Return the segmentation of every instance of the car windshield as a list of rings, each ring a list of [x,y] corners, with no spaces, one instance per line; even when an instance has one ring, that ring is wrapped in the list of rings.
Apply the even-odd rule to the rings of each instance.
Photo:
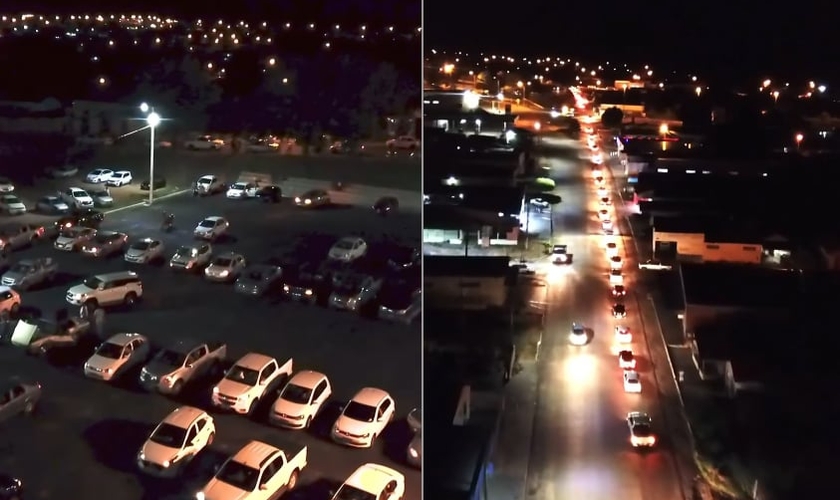
[[[104,284],[101,280],[96,277],[91,277],[87,279],[83,282],[83,283],[86,287],[94,290],[98,289],[100,285]]]
[[[186,358],[186,355],[172,350],[167,349],[160,352],[157,357],[157,361],[168,366],[177,367],[183,366],[184,362]]]
[[[343,250],[349,250],[353,248],[353,242],[352,242],[348,240],[342,240],[336,243],[336,248]]]
[[[199,225],[200,227],[205,228],[211,228],[215,227],[215,221],[211,220],[203,220]]]
[[[123,350],[123,346],[110,342],[106,342],[99,347],[96,352],[99,356],[111,359],[118,359],[121,357]]]
[[[145,250],[149,249],[151,245],[151,241],[147,240],[143,240],[136,242],[132,245],[132,249],[139,250]]]
[[[98,234],[97,236],[96,234],[94,241],[97,243],[107,243],[113,240],[113,238],[114,240],[116,235],[108,234]]]
[[[20,199],[15,196],[11,195],[7,195],[3,197],[4,201],[7,203],[13,204],[20,203]]]
[[[226,379],[250,386],[254,386],[258,384],[259,372],[255,370],[235,365],[230,369],[225,377]]]
[[[173,448],[181,448],[185,442],[187,431],[186,429],[166,423],[162,423],[152,434],[149,439],[152,442]]]
[[[32,265],[23,263],[19,263],[12,267],[11,271],[17,273],[25,274],[33,271],[34,267]]]
[[[299,404],[308,404],[312,393],[311,389],[293,384],[288,384],[283,391],[280,397],[285,400]]]
[[[627,382],[633,384],[639,383],[638,382],[638,376],[635,374],[628,374],[626,377]]]
[[[191,248],[193,247],[189,247],[183,246],[185,247],[180,247],[176,252],[177,257],[178,256],[184,257],[195,256],[197,253],[197,249]]]
[[[305,192],[302,196],[302,198],[314,198],[320,196],[320,192],[318,191],[307,191],[309,192]]]
[[[633,356],[632,352],[628,351],[622,351],[620,354],[621,359],[625,361],[629,361],[633,359]]]
[[[241,190],[242,190],[246,189],[247,185],[244,183],[236,183],[231,186],[232,189]]]
[[[352,400],[343,411],[344,416],[354,420],[365,422],[373,422],[377,408],[362,404]]]
[[[223,267],[230,267],[232,264],[232,259],[228,258],[218,258],[214,261],[213,265]]]
[[[250,492],[256,489],[260,474],[259,470],[240,463],[233,460],[228,460],[219,470],[215,476],[218,480],[231,485],[241,490]]]
[[[203,177],[196,181],[200,184],[209,184],[212,182],[212,178],[208,177]]]
[[[72,192],[72,196],[76,198],[82,197],[86,197],[87,195],[88,194],[84,191],[78,190]]]
[[[582,326],[576,325],[572,327],[572,333],[576,335],[581,335],[585,333],[585,329]]]
[[[335,500],[376,500],[376,495],[362,490],[344,483],[335,496]]]
[[[647,437],[652,435],[652,430],[650,426],[645,424],[639,424],[633,427],[633,433],[639,437]]]

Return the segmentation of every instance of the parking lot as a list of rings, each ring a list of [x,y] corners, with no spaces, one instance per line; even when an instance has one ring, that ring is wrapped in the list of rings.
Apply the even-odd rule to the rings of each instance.
[[[48,256],[58,259],[61,274],[50,287],[22,293],[24,306],[39,309],[46,318],[66,305],[65,290],[88,275],[133,268],[143,280],[144,296],[140,304],[130,310],[108,310],[103,324],[107,333],[138,332],[158,345],[177,337],[226,341],[231,362],[250,351],[274,356],[282,363],[293,357],[295,371],[310,369],[324,372],[334,385],[332,401],[308,431],[284,431],[265,425],[265,407],[254,418],[213,412],[217,429],[216,442],[176,481],[151,480],[137,472],[136,458],[139,447],[156,424],[182,402],[139,390],[130,380],[113,386],[83,378],[81,366],[54,367],[9,345],[0,346],[4,375],[36,380],[43,385],[42,403],[33,417],[17,417],[5,423],[4,439],[0,448],[0,471],[22,478],[29,498],[101,498],[105,495],[127,499],[192,498],[212,471],[212,465],[253,439],[281,444],[288,441],[309,446],[309,462],[294,496],[302,498],[328,498],[329,489],[346,478],[357,466],[371,461],[393,467],[407,476],[406,500],[420,499],[420,473],[403,465],[409,434],[403,417],[420,403],[420,327],[393,324],[319,307],[235,294],[231,285],[211,283],[198,276],[173,273],[167,266],[133,266],[118,258],[102,260],[54,250],[48,243],[14,253],[12,260]],[[299,209],[286,199],[280,204],[227,200],[223,195],[204,198],[181,195],[157,201],[153,207],[135,207],[108,214],[101,228],[125,232],[131,239],[151,237],[162,239],[170,256],[178,246],[193,242],[193,229],[205,216],[220,215],[230,220],[230,236],[213,245],[215,252],[235,251],[255,263],[284,251],[302,233],[314,231],[341,236],[355,234],[373,242],[385,237],[419,245],[420,212],[410,206],[384,218],[371,211],[368,198],[377,194],[371,190],[340,193],[338,206],[315,210]],[[350,449],[332,443],[327,434],[340,408],[358,389],[368,386],[386,389],[396,401],[397,418],[372,449]],[[182,396],[189,403],[208,409],[209,384]],[[164,234],[160,227],[163,210],[175,214],[175,230]],[[0,223],[22,219],[2,217]]]

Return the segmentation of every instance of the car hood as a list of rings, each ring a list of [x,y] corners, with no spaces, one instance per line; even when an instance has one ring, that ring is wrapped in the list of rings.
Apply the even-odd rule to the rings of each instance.
[[[55,202],[51,203],[47,203],[51,206],[55,209],[58,210],[69,210],[69,206],[66,203],[62,202]]]
[[[171,373],[177,369],[169,364],[158,361],[153,360],[144,367],[143,370],[153,376],[158,377],[162,377]]]
[[[113,201],[113,200],[112,196],[104,193],[100,194],[96,194],[92,196],[100,200],[108,200]]]
[[[76,242],[78,238],[76,237],[72,237],[60,236],[54,241],[58,244],[68,244]]]
[[[76,200],[82,202],[91,202],[93,201],[91,197],[89,196],[78,196],[80,197],[75,197]]]
[[[227,396],[236,397],[246,393],[253,387],[251,386],[224,378],[216,385],[219,393]]]
[[[200,226],[196,226],[195,231],[196,232],[202,232],[200,233],[210,232],[214,229],[212,228],[208,228],[198,225]]]
[[[126,255],[130,257],[135,257],[137,258],[142,257],[148,254],[150,252],[147,250],[145,250],[129,248],[126,252]]]
[[[278,398],[273,406],[273,411],[276,413],[280,413],[291,416],[298,416],[303,415],[306,411],[309,405],[295,403],[281,398]]]
[[[202,491],[204,495],[205,500],[241,500],[247,497],[249,493],[229,484],[214,478],[212,478]]]
[[[68,289],[68,293],[75,295],[83,295],[93,293],[91,292],[95,291],[83,284],[78,285]]]
[[[172,256],[171,262],[173,262],[185,264],[190,262],[196,260],[196,258],[189,255],[184,255],[176,254]]]
[[[144,459],[150,462],[161,465],[166,461],[172,461],[180,450],[178,449],[162,445],[148,440],[141,449]]]
[[[97,354],[92,355],[86,363],[89,366],[100,370],[104,370],[108,368],[114,369],[120,364],[120,360],[113,359],[104,357]]]
[[[19,201],[17,202],[9,202],[5,203],[8,207],[13,208],[25,208],[25,204]]]
[[[13,271],[8,271],[2,275],[3,280],[4,279],[10,279],[14,281],[18,281],[26,276],[26,273],[24,273]]]
[[[210,274],[220,274],[226,271],[228,272],[232,272],[233,268],[225,266],[221,266],[212,264],[206,268],[206,272]]]
[[[371,431],[374,423],[372,422],[364,422],[349,418],[342,414],[336,421],[336,428],[344,432],[355,435],[362,435]]]

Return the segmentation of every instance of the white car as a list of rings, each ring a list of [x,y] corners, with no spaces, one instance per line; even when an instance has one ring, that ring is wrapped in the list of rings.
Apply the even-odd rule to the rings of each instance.
[[[621,270],[622,268],[623,262],[620,256],[616,255],[611,257],[610,258],[610,269],[613,270]]]
[[[613,224],[611,220],[607,219],[607,220],[602,221],[601,225],[604,232],[612,232],[613,230]]]
[[[655,260],[649,260],[643,263],[639,263],[639,269],[654,270],[671,270],[672,266],[665,264]]]
[[[328,255],[329,259],[348,262],[359,258],[365,255],[368,249],[367,243],[361,237],[343,237],[336,242],[330,249]]]
[[[629,327],[623,326],[615,326],[614,330],[616,341],[623,344],[627,344],[632,342],[632,333]]]
[[[623,370],[636,370],[636,360],[634,355],[631,350],[621,350],[618,355],[619,359],[619,367]]]
[[[307,191],[298,196],[295,197],[294,201],[297,207],[311,208],[315,208],[330,205],[331,201],[329,193],[327,191],[320,189],[316,189]]]
[[[386,466],[370,463],[361,466],[354,472],[347,479],[336,492],[331,500],[401,500],[405,493],[405,477],[399,472]]]
[[[195,184],[195,190],[196,194],[205,195],[210,195],[224,191],[225,187],[223,182],[219,178],[214,175],[204,175],[197,180]]]
[[[15,187],[11,180],[4,178],[0,178],[0,193],[10,193],[15,191]]]
[[[138,467],[141,471],[154,476],[163,477],[173,477],[184,471],[187,464],[206,447],[213,443],[216,430],[213,418],[203,410],[188,406],[182,406],[170,413],[154,430],[140,449],[137,458]]]
[[[594,152],[591,157],[591,160],[593,164],[600,165],[603,163],[603,159],[601,153],[599,152]]]
[[[223,379],[212,388],[211,403],[216,407],[230,410],[239,414],[252,415],[261,399],[276,390],[278,384],[287,376],[291,374],[294,362],[290,359],[281,366],[275,358],[257,353],[249,353],[242,357],[227,371]]]
[[[595,182],[597,186],[603,186],[605,185],[605,181],[604,177],[600,176],[596,176],[595,178]]]
[[[408,464],[418,468],[422,468],[422,453],[423,449],[422,442],[422,412],[417,407],[407,414],[406,420],[410,429],[413,434],[412,440],[410,441],[406,451],[406,460]]]
[[[256,198],[259,191],[259,189],[254,183],[241,182],[237,182],[231,185],[230,185],[226,193],[226,197],[229,199],[241,199]]]
[[[210,281],[225,282],[231,282],[236,280],[247,266],[246,259],[241,255],[232,252],[228,252],[219,255],[212,259],[204,271],[205,278]]]
[[[154,238],[144,238],[131,244],[126,251],[124,257],[124,261],[132,263],[143,264],[157,262],[162,262],[165,258],[165,247],[162,241]]]
[[[389,150],[414,150],[418,148],[419,142],[414,137],[408,136],[401,136],[394,138],[387,141],[386,144]]]
[[[102,183],[106,182],[114,172],[112,169],[97,168],[88,173],[85,178],[85,182],[93,184]]]
[[[569,337],[570,344],[578,346],[586,345],[589,341],[589,337],[585,327],[581,324],[577,323],[573,323]]]
[[[21,215],[26,213],[27,209],[24,203],[14,194],[2,194],[0,197],[0,212],[6,213],[10,215]]]
[[[642,388],[639,374],[635,371],[625,371],[623,374],[623,379],[624,391],[628,393],[642,393]]]
[[[77,187],[70,187],[60,192],[61,198],[70,206],[77,209],[84,208],[94,208],[94,199],[84,190]]]
[[[129,184],[133,181],[133,177],[130,171],[121,170],[119,171],[113,172],[109,178],[105,180],[105,184],[109,186],[117,187],[121,187]]]
[[[599,219],[602,221],[611,219],[610,218],[610,214],[608,210],[606,209],[600,209],[598,212]]]
[[[224,235],[225,235],[229,227],[229,223],[225,218],[218,216],[210,216],[201,221],[196,227],[194,231],[194,235],[196,238],[211,241],[215,241]]]
[[[609,193],[606,187],[600,187],[596,189],[596,193],[599,198],[606,197]]]
[[[609,197],[601,197],[598,204],[604,207],[608,207],[612,205],[612,203]]]
[[[150,343],[145,336],[135,333],[121,333],[113,336],[99,346],[94,353],[84,364],[84,373],[87,377],[105,381],[112,381],[129,370],[146,362],[150,354]]]
[[[185,142],[185,146],[187,149],[195,151],[200,150],[220,150],[224,144],[224,140],[216,139],[209,135],[204,135]]]
[[[609,274],[609,284],[614,286],[617,285],[624,285],[623,275],[620,270],[612,270]]]
[[[606,245],[606,250],[607,256],[611,258],[617,256],[618,254],[618,248],[616,243],[614,242],[608,242]]]
[[[343,409],[332,429],[331,436],[335,442],[349,446],[361,448],[368,448],[372,446],[376,439],[393,419],[395,412],[395,402],[387,392],[381,389],[368,387],[360,390]]]
[[[80,250],[83,245],[93,239],[97,233],[96,229],[79,226],[74,226],[69,228],[63,229],[59,232],[58,236],[54,242],[54,248],[58,250],[71,252]]]
[[[294,429],[307,429],[324,404],[332,394],[332,388],[327,376],[321,373],[308,370],[296,373],[282,390],[272,408],[270,419],[272,423],[284,427]]]
[[[652,429],[652,420],[649,415],[643,412],[629,412],[626,419],[629,428],[631,445],[634,447],[653,447],[656,443],[656,437]]]

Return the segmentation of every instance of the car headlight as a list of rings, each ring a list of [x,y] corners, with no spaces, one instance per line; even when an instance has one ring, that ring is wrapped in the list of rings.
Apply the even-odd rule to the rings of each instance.
[[[169,468],[171,464],[172,463],[168,460],[164,461],[161,464],[163,468]]]
[[[110,368],[106,368],[103,372],[109,375],[114,371]]]
[[[408,450],[411,457],[416,459],[417,458],[419,457],[419,454],[417,450],[413,447],[409,447],[409,450]]]
[[[214,394],[218,394],[220,392],[218,387],[216,386],[214,386],[212,390],[212,391]]]
[[[296,197],[295,200],[296,203],[300,203],[301,202],[301,198],[300,197]]]
[[[284,285],[283,288],[284,292],[288,292],[290,291],[290,287],[288,285]]]
[[[310,199],[306,199],[304,202],[304,204],[308,205],[312,203],[312,200]]]
[[[230,272],[231,271],[225,270],[223,270],[220,274],[221,277],[225,277],[229,276]]]
[[[186,269],[192,269],[190,268],[194,267],[194,262],[188,262],[186,266]]]
[[[143,452],[142,451],[138,453],[138,459],[141,460],[145,460],[146,457],[145,456]]]
[[[303,293],[307,296],[311,296],[313,295],[313,291],[309,289],[308,289]]]
[[[208,275],[208,277],[211,273],[212,272],[210,267],[209,267],[204,270],[205,275]]]
[[[203,492],[197,492],[195,495],[195,499],[198,500],[205,500],[205,496]]]
[[[166,384],[166,385],[171,386],[174,384],[175,378],[171,376],[166,376],[164,377],[160,380]]]

